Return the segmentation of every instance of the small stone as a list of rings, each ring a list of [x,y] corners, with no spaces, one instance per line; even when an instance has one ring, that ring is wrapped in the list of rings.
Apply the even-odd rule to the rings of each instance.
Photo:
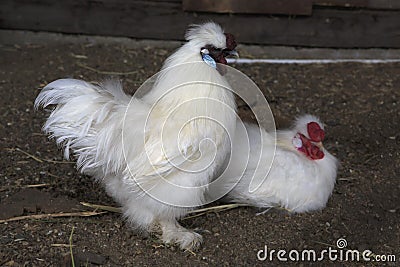
[[[91,263],[99,265],[104,265],[107,259],[107,258],[99,254],[94,253],[92,252],[87,251],[83,252],[77,252],[74,256],[75,261],[78,261],[78,263]]]

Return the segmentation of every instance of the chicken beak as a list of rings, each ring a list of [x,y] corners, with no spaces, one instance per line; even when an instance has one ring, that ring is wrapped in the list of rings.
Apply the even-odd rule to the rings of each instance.
[[[325,148],[324,147],[322,143],[323,142],[317,142],[319,143],[315,143],[317,147],[321,150]]]
[[[239,53],[235,50],[228,50],[230,51],[226,51],[226,57],[233,58],[239,58]]]

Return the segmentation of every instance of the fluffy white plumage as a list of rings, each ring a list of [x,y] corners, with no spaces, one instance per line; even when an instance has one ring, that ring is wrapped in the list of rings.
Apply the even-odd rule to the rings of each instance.
[[[298,118],[291,129],[278,131],[276,149],[273,135],[253,124],[245,124],[245,130],[243,130],[238,122],[233,147],[231,167],[226,170],[222,177],[225,181],[218,190],[230,188],[238,181],[238,183],[224,199],[231,202],[243,203],[259,207],[281,207],[294,212],[306,212],[324,208],[334,188],[338,165],[336,158],[321,146],[321,150],[324,154],[323,159],[310,159],[295,147],[296,135],[300,133],[310,138],[306,128],[309,122],[317,122],[323,130],[323,124],[314,115],[305,115]],[[249,155],[248,164],[241,178],[242,167],[246,162],[246,155]],[[264,178],[267,172],[267,177],[255,191],[248,188],[255,189]],[[257,152],[261,148],[262,156]],[[253,185],[249,187],[253,180]]]
[[[222,164],[230,148],[229,140],[225,130],[232,131],[236,123],[234,98],[229,89],[229,85],[217,70],[202,62],[200,51],[202,47],[209,45],[222,50],[226,48],[226,37],[220,26],[214,23],[206,23],[201,25],[194,26],[187,31],[186,38],[189,41],[168,58],[150,91],[140,98],[128,96],[124,92],[119,82],[111,81],[96,85],[73,79],[61,79],[48,84],[38,96],[35,102],[35,107],[55,105],[43,128],[46,133],[50,133],[64,149],[66,158],[72,152],[82,173],[91,175],[104,185],[108,193],[122,206],[124,216],[137,227],[144,230],[162,229],[162,240],[167,243],[176,243],[183,249],[195,249],[203,240],[199,234],[184,228],[178,224],[177,219],[185,215],[190,209],[203,204],[206,186],[218,167]],[[216,84],[222,85],[228,89],[223,89]]]

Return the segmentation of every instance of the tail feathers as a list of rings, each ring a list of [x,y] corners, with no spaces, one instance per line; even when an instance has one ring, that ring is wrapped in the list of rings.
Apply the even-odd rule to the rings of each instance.
[[[64,157],[69,160],[71,150],[77,158],[77,165],[83,173],[92,174],[101,168],[100,173],[116,172],[122,165],[124,156],[122,150],[122,134],[123,122],[131,97],[125,94],[120,83],[116,81],[108,81],[99,85],[94,85],[80,80],[70,79],[59,79],[45,86],[35,101],[35,107],[43,106],[56,105],[43,127],[44,132],[51,134],[50,136],[56,139],[58,145],[64,147]],[[134,99],[136,105],[139,110],[144,108],[140,100]],[[141,117],[128,118],[133,122],[140,121]],[[134,112],[131,116],[135,116]]]
[[[63,104],[67,103],[68,101],[77,97],[90,96],[93,97],[100,96],[107,97],[107,93],[109,98],[110,99],[114,99],[120,102],[129,102],[130,97],[126,95],[123,91],[121,84],[117,81],[111,80],[105,82],[99,86],[94,85],[84,81],[75,79],[60,79],[50,83],[43,88],[41,92],[36,99],[34,105],[37,110],[41,105],[45,108],[50,105]]]
[[[70,79],[61,79],[54,81],[49,84],[43,88],[41,92],[36,99],[34,105],[37,110],[41,105],[45,108],[50,105],[61,104],[65,103],[69,99],[80,95],[83,93],[87,93],[93,90],[92,85],[86,82],[80,80]]]

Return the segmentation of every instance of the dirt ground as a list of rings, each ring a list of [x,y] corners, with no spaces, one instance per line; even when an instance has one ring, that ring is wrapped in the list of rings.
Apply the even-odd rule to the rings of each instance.
[[[318,252],[330,247],[334,249],[339,238],[347,239],[347,249],[369,250],[378,255],[396,255],[397,264],[400,260],[400,161],[399,153],[400,135],[400,64],[363,64],[348,63],[321,65],[282,65],[260,64],[234,66],[252,78],[264,93],[277,117],[288,119],[304,113],[317,114],[327,125],[326,148],[340,160],[341,165],[333,194],[324,210],[308,214],[290,214],[276,209],[257,216],[259,209],[244,207],[183,220],[185,226],[202,231],[205,243],[200,250],[193,253],[180,251],[173,247],[165,247],[153,236],[142,236],[132,231],[119,214],[110,212],[90,217],[69,217],[32,219],[0,223],[0,266],[71,266],[70,254],[83,266],[101,265],[108,266],[149,266],[162,265],[261,266],[270,262],[257,260],[257,252],[267,245],[269,249],[301,250],[312,249]],[[159,70],[162,61],[174,50],[160,45],[131,48],[121,44],[50,44],[0,45],[0,114],[1,118],[0,191],[0,216],[5,217],[48,213],[94,211],[78,204],[84,202],[116,206],[100,186],[89,177],[79,174],[73,164],[62,163],[62,153],[53,142],[40,132],[46,117],[45,112],[33,110],[33,102],[41,87],[58,78],[71,77],[94,81],[102,79],[110,75],[99,71],[129,72],[134,70],[139,72],[118,76],[131,93],[147,78]],[[335,264],[381,266],[376,262],[340,262]],[[275,258],[272,263],[286,265]],[[28,185],[41,185],[34,189]],[[396,263],[385,263],[393,267]]]

